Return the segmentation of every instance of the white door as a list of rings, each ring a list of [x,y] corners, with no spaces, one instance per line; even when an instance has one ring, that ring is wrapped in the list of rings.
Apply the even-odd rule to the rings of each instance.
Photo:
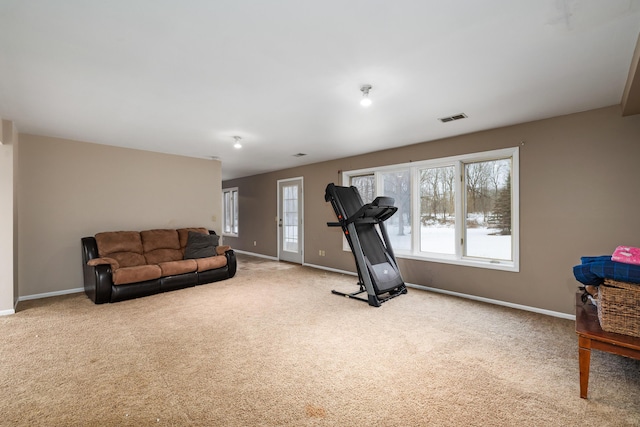
[[[283,261],[287,261],[295,263],[302,264],[303,259],[303,182],[302,177],[291,179],[278,181],[278,258]]]

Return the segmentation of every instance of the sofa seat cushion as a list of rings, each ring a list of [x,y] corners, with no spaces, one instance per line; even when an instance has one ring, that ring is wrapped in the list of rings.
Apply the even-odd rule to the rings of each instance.
[[[117,231],[115,232],[104,232],[96,234],[95,237],[99,256],[105,258],[111,258],[115,259],[121,268],[126,267],[137,266],[146,264],[146,260],[143,254],[143,248],[140,233],[133,231]]]
[[[201,258],[194,259],[197,263],[197,271],[200,272],[219,268],[223,267],[227,264],[227,260],[226,256],[222,255],[218,255],[213,257]]]
[[[121,267],[113,272],[113,281],[114,285],[119,285],[158,279],[162,276],[162,269],[157,265],[139,265],[141,266]]]
[[[176,261],[162,262],[158,264],[162,272],[162,276],[172,276],[181,274],[186,273],[196,272],[198,267],[198,266],[195,260],[190,259],[188,260],[180,260]]]

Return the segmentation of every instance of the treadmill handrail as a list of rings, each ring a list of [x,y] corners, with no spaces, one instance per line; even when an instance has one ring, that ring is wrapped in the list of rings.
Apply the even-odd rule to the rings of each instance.
[[[345,223],[348,224],[354,222],[364,222],[363,220],[371,219],[365,222],[379,222],[385,221],[392,216],[396,212],[398,208],[394,206],[378,206],[371,203],[364,205],[355,213],[345,220]]]

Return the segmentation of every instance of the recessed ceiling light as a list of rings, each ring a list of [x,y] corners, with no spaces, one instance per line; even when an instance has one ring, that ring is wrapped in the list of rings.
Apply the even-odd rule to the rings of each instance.
[[[243,139],[239,136],[233,136],[234,140],[235,140],[234,147],[234,148],[239,149],[242,147],[240,140]]]
[[[362,91],[363,95],[363,96],[360,102],[360,105],[364,107],[369,107],[372,103],[371,99],[369,97],[369,92],[372,88],[372,86],[367,84],[362,86],[360,90]]]

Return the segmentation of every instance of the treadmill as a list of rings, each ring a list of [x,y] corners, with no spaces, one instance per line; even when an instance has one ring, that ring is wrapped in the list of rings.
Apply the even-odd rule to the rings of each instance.
[[[397,209],[394,199],[390,197],[377,197],[372,203],[364,204],[356,187],[337,186],[330,182],[326,188],[324,201],[331,202],[339,222],[327,222],[329,227],[341,227],[353,253],[355,259],[359,280],[359,290],[353,293],[345,293],[332,290],[334,294],[367,302],[372,306],[379,307],[382,303],[407,292],[407,288],[401,276],[388,236],[384,222],[396,213]],[[357,296],[365,292],[369,295],[367,299]]]

